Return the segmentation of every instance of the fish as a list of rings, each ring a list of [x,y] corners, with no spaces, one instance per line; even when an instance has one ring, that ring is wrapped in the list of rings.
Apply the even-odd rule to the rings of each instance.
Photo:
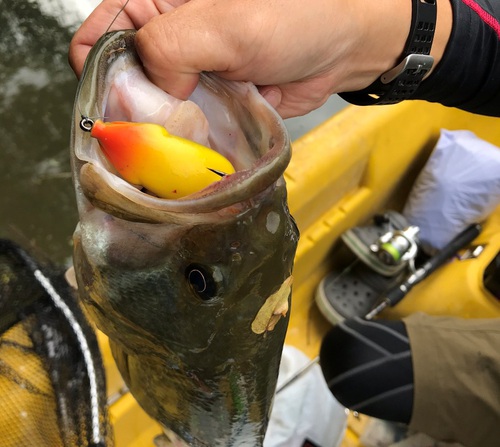
[[[281,356],[288,323],[293,279],[292,272],[299,231],[288,209],[286,185],[283,174],[291,158],[290,139],[282,119],[251,83],[227,81],[211,73],[203,73],[197,88],[186,102],[173,98],[150,82],[145,75],[134,46],[135,31],[123,30],[105,34],[90,51],[76,92],[71,141],[71,165],[79,218],[73,237],[73,262],[79,298],[89,317],[108,337],[116,364],[126,384],[141,407],[162,426],[166,436],[174,445],[197,447],[262,447],[272,407]],[[169,133],[213,149],[229,161],[236,171],[180,199],[161,198],[122,178],[103,154],[97,140],[83,130],[90,121],[98,118],[107,121],[148,122],[164,126]],[[180,158],[179,168],[191,161]]]

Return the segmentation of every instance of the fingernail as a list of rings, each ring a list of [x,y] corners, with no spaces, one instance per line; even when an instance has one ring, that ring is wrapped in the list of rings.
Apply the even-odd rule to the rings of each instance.
[[[265,87],[261,89],[261,94],[272,107],[276,108],[280,105],[282,96],[281,91],[279,88],[275,87]]]

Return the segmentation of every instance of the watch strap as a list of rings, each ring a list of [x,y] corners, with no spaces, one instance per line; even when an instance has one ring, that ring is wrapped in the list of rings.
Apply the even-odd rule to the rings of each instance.
[[[412,0],[412,20],[409,35],[403,53],[403,60],[397,66],[385,73],[371,85],[361,91],[338,93],[342,98],[351,103],[359,105],[393,104],[412,97],[425,76],[431,70],[434,60],[430,55],[436,24],[437,11],[436,0]]]

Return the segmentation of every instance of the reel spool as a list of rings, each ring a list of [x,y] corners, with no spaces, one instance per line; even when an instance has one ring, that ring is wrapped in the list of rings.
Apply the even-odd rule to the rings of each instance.
[[[402,230],[389,231],[383,235],[374,243],[370,245],[371,252],[375,254],[382,263],[393,266],[403,263],[411,262],[412,265],[418,251],[417,237],[420,229],[416,226],[410,226]]]

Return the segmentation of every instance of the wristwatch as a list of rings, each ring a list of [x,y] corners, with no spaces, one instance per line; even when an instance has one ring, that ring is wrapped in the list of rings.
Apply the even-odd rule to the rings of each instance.
[[[436,0],[412,0],[412,21],[410,31],[403,54],[403,60],[397,66],[385,73],[371,85],[361,91],[338,93],[342,98],[351,103],[358,105],[393,104],[409,98],[413,95],[425,76],[432,67],[434,60],[430,53],[435,31],[437,11]]]

